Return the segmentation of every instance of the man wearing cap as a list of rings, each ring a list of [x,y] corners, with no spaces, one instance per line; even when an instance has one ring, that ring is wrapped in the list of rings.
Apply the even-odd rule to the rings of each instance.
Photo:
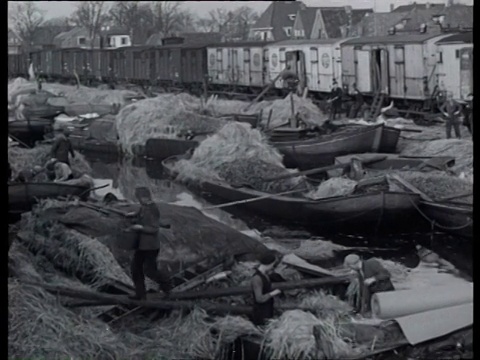
[[[136,218],[136,223],[129,228],[132,230],[138,232],[138,244],[132,259],[131,268],[132,279],[135,285],[136,295],[133,299],[145,300],[146,296],[145,275],[158,283],[163,291],[168,294],[170,287],[168,280],[157,268],[157,258],[160,248],[160,242],[158,236],[159,227],[170,228],[170,225],[164,224],[160,224],[160,213],[158,207],[152,200],[150,190],[144,187],[140,187],[135,190],[135,194],[141,205],[140,211],[127,214],[127,216]]]
[[[60,162],[64,163],[70,166],[69,157],[69,152],[74,159],[75,155],[72,145],[70,141],[64,133],[63,129],[61,128],[57,130],[54,142],[51,149],[51,157],[56,159]]]
[[[273,253],[269,252],[260,257],[260,264],[253,277],[251,283],[254,301],[252,318],[252,322],[257,326],[265,324],[268,319],[273,318],[274,312],[274,300],[273,298],[281,293],[279,289],[272,291],[270,275],[273,271],[277,264],[277,258]]]
[[[328,101],[331,103],[330,120],[335,120],[337,114],[340,114],[341,109],[343,92],[341,88],[340,88],[337,83],[335,79],[333,82],[332,92],[332,96],[330,100]]]
[[[361,308],[356,310],[360,310],[362,315],[369,311],[370,311],[370,302],[371,296],[375,293],[380,292],[393,291],[395,289],[390,279],[391,277],[390,273],[382,265],[379,261],[373,258],[363,261],[357,254],[349,254],[344,261],[344,266],[357,272],[358,276],[361,304]]]

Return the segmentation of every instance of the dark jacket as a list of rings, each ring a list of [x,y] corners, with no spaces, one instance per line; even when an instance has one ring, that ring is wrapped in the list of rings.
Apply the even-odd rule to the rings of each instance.
[[[264,325],[267,320],[273,318],[274,312],[274,299],[272,298],[263,303],[258,303],[255,299],[255,295],[254,290],[252,284],[252,290],[254,301],[253,307],[252,322],[256,325]],[[271,281],[269,277],[257,270],[254,277],[259,277],[262,281],[262,294],[266,294],[272,291]]]
[[[440,107],[440,111],[447,113],[449,120],[453,120],[457,117],[460,115],[454,113],[461,111],[461,107],[458,103],[454,101],[451,104],[448,100]]]
[[[372,294],[379,292],[391,291],[395,290],[395,289],[390,279],[391,277],[390,273],[383,266],[378,260],[371,258],[362,262],[362,273],[359,273],[360,295],[361,300],[362,298],[362,312],[370,309],[370,302]],[[369,286],[364,285],[364,280],[373,277],[377,280]]]
[[[332,95],[331,99],[336,99],[332,101],[332,105],[337,107],[341,106],[342,102],[343,91],[342,90],[340,87],[336,87],[338,88],[332,89]]]
[[[136,223],[143,226],[143,230],[139,231],[139,241],[138,250],[156,250],[160,249],[160,243],[157,235],[159,230],[160,222],[160,213],[158,208],[155,203],[152,202],[147,204],[142,205],[137,215],[137,219]]]
[[[68,154],[70,153],[74,158],[74,151],[70,141],[66,136],[62,134],[56,138],[52,146],[51,150],[51,154],[52,158],[55,158],[61,162],[68,164],[70,164]]]

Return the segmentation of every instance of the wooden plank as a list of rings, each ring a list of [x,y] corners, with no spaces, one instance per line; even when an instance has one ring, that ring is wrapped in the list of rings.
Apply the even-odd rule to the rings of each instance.
[[[431,198],[406,180],[402,178],[397,174],[390,174],[392,175],[387,175],[387,178],[391,178],[397,181],[406,188],[412,192],[413,192],[420,195],[422,199],[427,200],[425,201],[435,202]]]
[[[314,275],[323,277],[328,276],[332,276],[334,277],[338,275],[333,272],[318,266],[309,263],[303,259],[299,257],[294,254],[289,254],[282,257],[282,262],[299,270],[299,271]]]

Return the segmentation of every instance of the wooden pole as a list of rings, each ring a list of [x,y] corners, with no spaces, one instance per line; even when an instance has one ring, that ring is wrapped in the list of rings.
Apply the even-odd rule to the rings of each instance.
[[[290,95],[291,114],[290,121],[290,127],[295,128],[297,127],[295,121],[295,109],[294,105],[293,92],[291,92]]]
[[[252,105],[256,103],[273,87],[275,83],[283,74],[285,70],[283,71],[281,71],[262,91],[244,110],[244,112],[248,110]]]
[[[252,290],[250,286],[243,286],[239,287],[234,287],[223,289],[214,289],[201,291],[197,291],[176,293],[172,293],[169,298],[170,299],[185,300],[190,299],[213,298],[250,294]],[[313,279],[309,279],[296,281],[276,283],[272,283],[272,290],[276,289],[283,290],[288,290],[304,288],[313,288],[331,285],[341,284],[345,284],[349,282],[351,278],[350,276],[342,276],[340,277],[329,277]]]

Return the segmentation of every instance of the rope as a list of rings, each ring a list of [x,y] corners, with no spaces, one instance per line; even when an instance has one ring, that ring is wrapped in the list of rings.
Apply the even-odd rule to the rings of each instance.
[[[438,224],[435,220],[429,218],[415,203],[410,197],[409,200],[417,211],[431,224],[432,224],[432,227],[435,226],[441,229],[446,230],[460,230],[465,228],[473,224],[473,220],[470,219],[465,225],[457,226],[453,227],[449,227]]]

